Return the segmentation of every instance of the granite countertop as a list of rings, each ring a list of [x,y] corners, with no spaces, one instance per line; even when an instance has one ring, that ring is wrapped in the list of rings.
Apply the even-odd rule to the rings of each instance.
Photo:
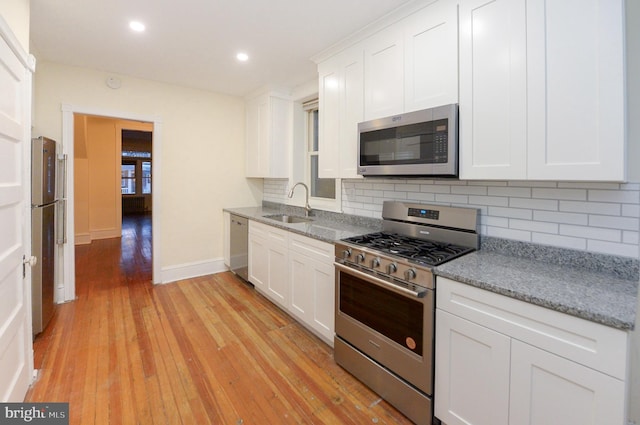
[[[481,249],[439,266],[435,270],[436,276],[441,276],[537,305],[623,330],[632,330],[635,324],[638,290],[638,279],[624,279],[607,274],[512,256]]]
[[[353,216],[347,216],[342,214],[330,213],[329,214],[318,211],[310,217],[312,221],[304,223],[286,223],[263,217],[267,215],[284,214],[303,216],[304,214],[297,210],[291,211],[273,207],[263,206],[261,207],[225,208],[224,211],[234,214],[259,222],[283,229],[309,237],[331,243],[335,242],[342,239],[365,234],[373,232],[380,231],[380,225],[379,220],[364,219],[358,220]]]
[[[483,237],[480,250],[448,262],[435,268],[434,274],[527,302],[622,330],[630,330],[634,328],[636,316],[640,264],[638,260],[583,252],[487,237]],[[314,210],[313,221],[305,223],[285,223],[263,217],[267,215],[284,214],[300,216],[304,215],[304,209],[264,202],[262,207],[224,208],[227,212],[309,237],[331,243],[347,238],[381,230],[382,220]]]

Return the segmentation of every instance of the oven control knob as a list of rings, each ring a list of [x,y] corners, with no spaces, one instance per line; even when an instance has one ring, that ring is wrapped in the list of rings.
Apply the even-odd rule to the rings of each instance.
[[[380,258],[375,258],[371,260],[371,267],[374,268],[381,266],[380,265]]]
[[[351,249],[346,249],[342,251],[342,255],[343,259],[346,259],[350,257],[351,255]]]
[[[356,259],[356,263],[359,264],[364,262],[365,258],[365,254],[361,252],[362,253],[357,254]]]
[[[416,278],[416,271],[413,269],[407,269],[404,274],[405,274],[405,279],[407,280],[411,280]]]
[[[397,265],[394,263],[390,263],[387,268],[388,270],[388,274],[392,274],[396,272],[397,270]]]

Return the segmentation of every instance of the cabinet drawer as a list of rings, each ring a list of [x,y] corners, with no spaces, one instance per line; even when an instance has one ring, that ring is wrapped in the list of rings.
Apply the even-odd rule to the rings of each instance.
[[[620,379],[624,380],[627,375],[627,364],[619,359],[625,358],[628,348],[628,336],[626,332],[531,304],[454,281],[446,278],[437,277],[437,307],[450,313],[497,331],[514,338]]]
[[[249,233],[261,236],[269,240],[270,243],[277,243],[286,244],[288,239],[288,232],[286,230],[251,220],[249,220]]]
[[[334,255],[334,247],[332,244],[296,234],[290,234],[289,249],[317,260],[324,263],[333,263]]]

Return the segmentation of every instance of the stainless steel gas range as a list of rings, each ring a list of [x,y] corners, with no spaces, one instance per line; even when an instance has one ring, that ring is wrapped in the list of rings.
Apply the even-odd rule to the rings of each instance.
[[[394,202],[385,202],[383,206],[383,231],[342,240],[335,245],[336,292],[335,349],[334,353],[336,362],[355,376],[417,424],[432,425],[437,421],[433,416],[435,281],[432,271],[433,267],[477,249],[479,244],[478,226],[478,210],[474,209]]]

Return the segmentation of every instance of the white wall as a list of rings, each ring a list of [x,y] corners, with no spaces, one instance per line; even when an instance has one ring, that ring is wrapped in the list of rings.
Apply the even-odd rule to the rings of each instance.
[[[107,87],[105,81],[110,74],[95,70],[73,67],[43,61],[38,63],[35,78],[35,112],[34,133],[62,141],[62,120],[61,105],[64,103],[79,107],[128,113],[138,116],[158,116],[162,122],[162,142],[161,175],[162,197],[160,208],[161,256],[161,269],[166,270],[221,260],[223,256],[222,209],[226,207],[259,205],[262,198],[262,182],[244,179],[245,147],[244,137],[245,129],[244,101],[240,98],[123,76],[116,76],[122,80],[122,87],[116,91]]]
[[[30,8],[30,0],[0,0],[0,14],[10,27],[19,43],[21,44],[25,52],[29,52]]]

